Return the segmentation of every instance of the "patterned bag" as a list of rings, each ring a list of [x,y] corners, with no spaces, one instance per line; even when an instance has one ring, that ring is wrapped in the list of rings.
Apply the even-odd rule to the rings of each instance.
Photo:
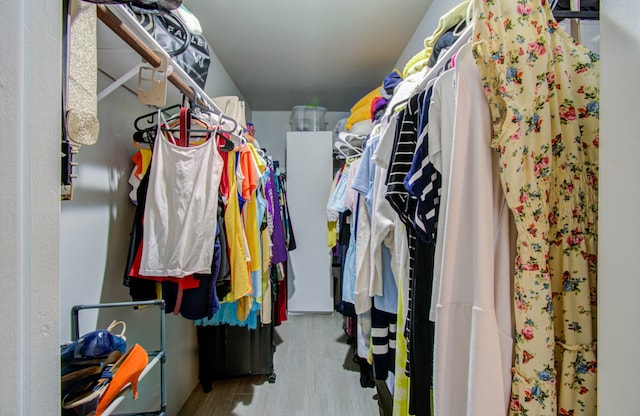
[[[147,30],[169,55],[190,77],[198,85],[204,90],[210,64],[210,55],[207,41],[201,34],[191,32],[177,13],[171,11],[163,13],[145,13],[140,8],[131,7],[136,17],[143,27]]]

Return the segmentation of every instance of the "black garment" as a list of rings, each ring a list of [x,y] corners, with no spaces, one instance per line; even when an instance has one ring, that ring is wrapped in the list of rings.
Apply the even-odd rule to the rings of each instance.
[[[417,200],[409,195],[404,186],[404,181],[409,171],[416,148],[419,131],[421,127],[421,106],[427,91],[422,91],[409,99],[407,107],[400,113],[394,139],[393,154],[387,178],[387,191],[385,196],[406,226],[409,251],[409,270],[408,309],[404,328],[407,346],[407,358],[406,371],[410,378],[409,407],[410,414],[417,416],[431,415],[429,390],[432,386],[433,352],[433,325],[428,319],[431,300],[431,289],[433,277],[433,266],[435,247],[433,243],[427,243],[418,237],[414,222]]]
[[[423,102],[425,92],[424,91],[411,97],[408,102],[407,107],[398,114],[398,121],[394,137],[393,151],[386,180],[387,188],[385,197],[406,227],[408,239],[409,257],[408,308],[404,329],[407,346],[407,360],[410,360],[409,350],[411,341],[411,328],[413,293],[413,287],[412,282],[414,274],[415,248],[416,235],[414,220],[417,204],[417,199],[409,195],[404,185],[404,181],[409,172],[417,144],[420,115],[419,105]],[[409,376],[409,365],[406,369]]]
[[[179,311],[180,315],[187,319],[193,320],[205,318],[213,316],[210,312],[209,301],[209,296],[212,286],[212,275],[201,275],[197,278],[200,282],[198,287],[190,289],[184,289]],[[165,313],[176,313],[175,309],[179,292],[179,284],[169,281],[162,281],[162,296],[165,301]]]
[[[217,298],[216,291],[216,283],[219,270],[221,253],[220,236],[220,230],[218,229],[216,235],[214,250],[210,274],[193,274],[200,282],[199,286],[195,288],[183,290],[182,299],[179,312],[184,318],[194,320],[206,318],[211,319],[215,313],[220,309],[220,304]],[[175,312],[176,305],[179,294],[179,285],[171,281],[165,281],[162,283],[163,291],[162,295],[166,305],[166,313]]]
[[[273,295],[272,299],[273,303],[273,326],[280,326],[283,322],[287,320],[287,278],[286,274],[288,269],[288,262],[286,261],[282,263],[282,269],[273,265],[271,268],[271,273],[272,291]],[[282,270],[284,274],[280,274]]]
[[[231,271],[229,261],[227,239],[224,223],[224,202],[221,194],[219,194],[218,201],[218,223],[217,227],[219,231],[220,247],[222,248],[220,254],[220,265],[215,287],[216,294],[219,300],[222,301],[226,295],[231,291]]]
[[[213,380],[225,379],[248,375],[256,375],[260,374],[270,376],[274,375],[273,356],[275,349],[273,325],[258,324],[256,329],[228,325],[210,326],[196,326],[199,349],[199,380],[205,392],[210,391]]]
[[[371,338],[374,374],[376,380],[387,380],[389,372],[395,373],[395,353],[396,335],[397,315],[382,311],[377,309],[374,304],[371,310],[371,318],[372,334]]]
[[[393,152],[385,182],[387,186],[385,197],[405,225],[410,226],[413,224],[413,216],[415,212],[416,200],[409,195],[404,185],[404,181],[410,169],[417,142],[417,134],[419,122],[419,110],[420,94],[416,94],[409,99],[407,107],[398,114],[398,120],[394,137]]]
[[[442,51],[448,49],[459,38],[459,34],[462,32],[466,25],[467,24],[463,23],[461,25],[451,29],[441,35],[436,42],[433,48],[433,50],[429,58],[428,65],[431,69],[434,67]],[[454,32],[459,33],[455,36]]]
[[[362,358],[358,356],[356,351],[355,345],[352,345],[353,351],[353,361],[359,366],[360,370],[360,384],[362,388],[371,388],[375,387],[375,383],[372,366],[367,360]]]
[[[418,237],[427,242],[435,241],[436,237],[441,189],[441,174],[436,169],[429,157],[428,135],[429,109],[434,87],[430,87],[423,96],[418,103],[420,116],[417,136],[422,137],[422,141],[418,144],[414,153],[412,167],[420,166],[411,171],[412,182],[411,193],[417,199],[414,223]]]
[[[392,416],[393,412],[393,398],[391,394],[385,381],[377,380],[376,379],[375,384],[377,392],[377,399],[379,408],[379,412],[380,416]]]
[[[430,396],[429,392],[433,389],[433,356],[435,324],[429,320],[429,313],[431,301],[435,247],[434,243],[427,243],[417,237],[415,251],[414,274],[412,281],[412,294],[413,294],[411,327],[410,331],[411,339],[408,353],[409,371],[411,375],[409,398],[409,413],[416,416],[431,416]]]
[[[600,0],[581,0],[580,5],[580,11],[598,11],[599,9]],[[557,5],[554,10],[571,10],[570,4],[570,0],[559,0]]]
[[[129,249],[124,272],[123,285],[129,287],[130,295],[133,301],[140,301],[157,299],[156,282],[148,279],[132,278],[128,275],[134,262],[137,251],[143,238],[143,220],[149,179],[149,175],[145,175],[142,179],[137,190],[137,204],[130,236]],[[151,169],[152,159],[149,166],[148,173]]]
[[[285,235],[287,243],[287,251],[292,251],[296,249],[296,242],[295,238],[293,224],[292,226],[288,205],[286,190],[286,177],[284,174],[280,174],[277,178],[277,187],[280,200],[280,205],[283,222],[285,229]]]
[[[338,247],[337,245],[340,268],[339,298],[336,304],[335,310],[346,317],[354,317],[356,316],[354,304],[343,301],[344,268],[346,258],[346,254],[348,250],[351,234],[349,220],[352,217],[350,209],[344,212],[339,214],[339,228]]]

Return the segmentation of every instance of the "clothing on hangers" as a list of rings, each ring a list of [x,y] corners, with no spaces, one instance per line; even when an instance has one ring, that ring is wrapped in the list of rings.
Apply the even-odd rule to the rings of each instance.
[[[161,130],[158,126],[151,168],[145,213],[144,247],[142,253],[140,274],[150,276],[186,276],[195,273],[210,273],[217,220],[215,216],[217,204],[217,196],[223,163],[213,140],[191,147],[180,147],[169,142],[163,138]],[[202,195],[194,199],[191,195]]]
[[[442,46],[441,54],[432,53],[429,66],[403,80],[395,89],[383,117],[377,120],[379,143],[370,149],[375,134],[371,134],[353,172],[361,178],[355,183],[361,207],[351,214],[351,237],[341,272],[342,301],[351,301],[365,325],[375,293],[381,289],[370,280],[381,263],[375,258],[376,230],[385,224],[376,210],[376,174],[387,172],[386,192],[397,211],[393,230],[398,245],[406,244],[407,254],[396,253],[399,284],[397,310],[404,310],[397,341],[406,343],[408,383],[396,375],[394,407],[410,414],[432,414],[426,393],[433,386],[437,414],[476,415],[522,414],[533,411],[542,414],[594,414],[590,403],[595,377],[595,341],[588,340],[589,329],[582,343],[562,319],[567,277],[558,276],[551,290],[545,286],[524,288],[510,284],[513,242],[509,240],[509,213],[546,193],[536,186],[534,192],[514,186],[507,176],[526,173],[545,177],[552,166],[562,166],[593,182],[584,193],[590,195],[596,181],[597,167],[590,159],[583,167],[581,156],[576,156],[577,166],[549,162],[538,154],[564,152],[565,127],[572,137],[586,137],[585,152],[593,152],[598,142],[596,126],[588,132],[573,132],[573,124],[598,117],[597,83],[588,82],[582,92],[577,84],[571,97],[562,95],[569,82],[558,74],[524,82],[529,70],[555,57],[585,58],[570,71],[573,79],[590,77],[597,69],[597,56],[585,54],[564,36],[549,16],[538,13],[549,5],[529,0],[508,6],[475,1],[465,3],[467,16],[434,41]],[[579,246],[585,259],[574,258],[585,281],[570,280],[571,286],[580,285],[580,307],[587,311],[586,316],[570,317],[588,329],[591,310],[585,297],[595,289],[587,283],[596,271],[582,267],[585,263],[593,265],[593,247],[589,244],[592,227],[553,243],[564,247],[569,239]],[[519,308],[522,299],[552,290],[554,294],[535,304],[538,318],[553,305],[555,323],[543,316],[539,321],[547,328],[558,327],[555,335],[527,326],[524,317],[512,324],[510,307]],[[513,114],[502,114],[502,93],[507,90],[509,97],[533,93],[532,84],[541,95]],[[534,346],[549,338],[549,348],[539,350],[541,355],[572,356],[533,370],[531,364],[539,359],[516,344]],[[530,212],[519,224],[536,224],[535,230],[521,229],[524,238],[542,239],[538,222],[551,217]],[[560,127],[557,133],[544,135],[552,142],[531,147],[522,141],[524,134],[535,135],[548,128]],[[519,255],[515,274],[545,276],[539,267]],[[482,55],[480,66],[503,68],[480,76],[470,49],[494,47]],[[554,117],[534,118],[531,110],[557,104]],[[514,364],[527,370],[525,378],[518,371],[511,373],[512,334],[516,342]],[[486,135],[494,121],[494,131],[510,130],[499,143]],[[472,3],[484,20],[476,24],[469,17]],[[508,155],[528,157],[523,166],[511,164]],[[547,403],[554,394],[550,379],[557,385],[558,407]],[[592,196],[581,211],[588,219],[593,211]],[[585,405],[561,406],[584,395]],[[555,258],[578,255],[565,249],[564,255],[551,248]],[[345,159],[350,149],[344,144],[335,144]],[[509,189],[514,203],[507,205],[502,189]],[[499,44],[507,31],[514,43]],[[556,95],[581,103],[557,102]],[[499,95],[488,108],[485,97]],[[496,154],[489,145],[498,149],[518,149]],[[567,344],[561,333],[578,342]],[[405,164],[412,165],[408,173],[399,168]],[[543,234],[561,232],[554,226]],[[518,34],[527,39],[516,46]],[[526,241],[518,246],[534,250]],[[479,26],[483,36],[472,36]],[[587,373],[576,376],[576,366]],[[431,380],[435,372],[434,386],[424,380]],[[404,135],[415,128],[410,139]],[[430,355],[436,346],[435,361]],[[525,318],[535,321],[530,312]],[[510,56],[503,48],[512,48]],[[555,177],[547,179],[551,187]]]
[[[518,251],[516,256],[513,289],[515,347],[509,413],[513,415],[536,414],[569,414],[596,415],[597,388],[596,334],[597,248],[599,118],[599,56],[576,42],[558,26],[547,3],[525,0],[517,3],[501,5],[477,2],[479,20],[476,25],[474,50],[493,124],[490,144],[500,155],[500,176],[509,208],[513,214],[517,230]],[[518,23],[516,31],[506,31],[500,22],[507,18]],[[518,54],[522,45],[528,45],[523,55]],[[487,19],[493,13],[498,19]]]
[[[443,33],[452,28],[467,17],[469,8],[473,0],[465,0],[451,10],[440,18],[437,27],[431,36],[427,37],[424,42],[425,48],[412,57],[406,65],[403,71],[403,75],[405,79],[413,74],[421,72],[427,65],[434,46]]]
[[[466,20],[461,20],[459,24],[442,34],[442,36],[438,39],[434,45],[433,51],[430,56],[427,66],[430,68],[433,68],[439,59],[441,53],[449,49],[456,41],[460,36],[462,32],[466,27]]]
[[[445,224],[439,224],[438,233],[444,233],[440,277],[435,297],[434,404],[436,413],[465,414],[505,414],[509,402],[511,349],[510,290],[509,217],[498,176],[494,152],[487,145],[490,135],[489,112],[480,83],[480,77],[471,53],[471,44],[466,44],[460,52],[455,71],[456,103],[451,172],[448,182]]]
[[[196,145],[201,144],[206,140],[215,136],[222,131],[222,126],[214,123],[201,112],[192,113],[188,107],[177,105],[172,105],[144,115],[137,117],[134,122],[134,126],[137,130],[134,134],[134,141],[141,143],[149,143],[152,148],[156,137],[155,133],[159,124],[167,139],[178,145]],[[182,138],[189,138],[185,143]]]

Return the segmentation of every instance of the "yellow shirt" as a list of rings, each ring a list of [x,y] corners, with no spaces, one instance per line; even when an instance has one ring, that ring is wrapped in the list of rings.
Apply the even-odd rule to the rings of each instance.
[[[356,123],[364,120],[371,119],[371,104],[374,98],[381,95],[381,90],[380,92],[381,85],[380,85],[368,93],[357,102],[351,109],[351,113],[346,122],[345,127],[348,131]]]
[[[251,149],[252,145],[246,144],[240,150],[240,167],[244,178],[243,183],[242,197],[245,201],[242,211],[242,215],[244,222],[244,231],[249,252],[250,257],[249,268],[250,272],[261,271],[259,228],[257,214],[258,210],[257,199],[255,194],[258,188],[258,182],[260,175]]]
[[[231,273],[231,289],[229,293],[225,298],[225,301],[231,302],[235,301],[248,294],[252,293],[251,282],[247,260],[248,253],[245,250],[245,239],[243,223],[240,213],[236,175],[235,173],[236,161],[235,153],[229,153],[227,168],[229,183],[229,196],[224,214],[224,220],[229,249],[229,257]]]

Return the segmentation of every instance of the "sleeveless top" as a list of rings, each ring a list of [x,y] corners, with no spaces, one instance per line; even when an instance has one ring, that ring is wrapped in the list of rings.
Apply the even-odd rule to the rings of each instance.
[[[210,274],[216,236],[218,193],[223,164],[222,158],[218,152],[215,140],[211,139],[199,145],[190,147],[181,147],[166,140],[158,128],[153,155],[153,161],[149,175],[149,186],[144,216],[144,242],[140,270],[140,274],[151,276],[169,276],[182,277],[197,273]]]

